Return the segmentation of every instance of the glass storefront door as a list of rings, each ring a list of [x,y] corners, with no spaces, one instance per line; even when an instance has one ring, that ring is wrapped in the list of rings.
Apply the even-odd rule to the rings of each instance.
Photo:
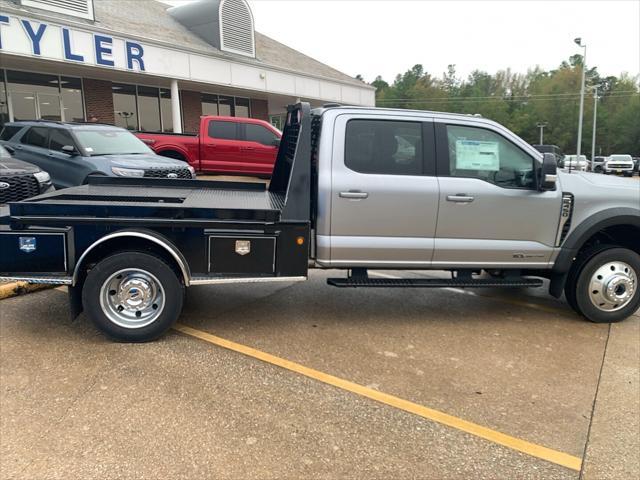
[[[36,94],[38,110],[37,114],[40,119],[52,121],[61,121],[62,119],[61,115],[60,100],[61,98],[59,94],[49,94],[40,93]]]
[[[84,114],[82,100],[82,85],[80,79],[65,77],[61,80],[59,76],[27,72],[6,70],[6,82],[7,104],[5,109],[6,120],[19,121],[23,120],[78,121],[84,121]],[[0,109],[0,114],[5,122],[5,118]]]
[[[37,103],[36,94],[28,92],[10,91],[9,94],[9,100],[10,112],[12,115],[14,121],[30,120],[37,119]]]

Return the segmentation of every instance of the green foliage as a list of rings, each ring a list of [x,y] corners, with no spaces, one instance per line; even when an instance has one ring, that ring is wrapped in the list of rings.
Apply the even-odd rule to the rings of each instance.
[[[544,143],[557,145],[566,153],[575,153],[576,148],[581,81],[583,58],[575,54],[553,71],[544,71],[537,67],[524,74],[514,73],[509,70],[499,71],[493,75],[476,69],[464,80],[457,77],[455,65],[450,65],[440,77],[434,77],[419,64],[397,76],[391,86],[379,76],[370,84],[376,87],[377,106],[475,114],[494,120],[504,125],[526,140],[534,144],[539,142],[538,122],[545,122]],[[590,157],[594,99],[594,86],[598,86],[596,154],[628,153],[640,157],[640,76],[632,77],[628,75],[601,77],[596,68],[587,67],[582,146],[582,151]]]

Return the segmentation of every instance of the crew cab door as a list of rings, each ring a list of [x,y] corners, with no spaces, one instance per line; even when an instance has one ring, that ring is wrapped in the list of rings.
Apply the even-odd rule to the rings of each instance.
[[[431,119],[399,115],[386,115],[346,113],[337,116],[334,123],[331,182],[330,233],[329,237],[317,236],[319,262],[337,266],[397,266],[401,267],[430,265],[433,251],[438,205],[438,182],[435,176],[433,126]],[[326,251],[330,243],[330,259],[322,258]]]
[[[554,248],[559,223],[562,193],[559,188],[555,191],[538,191],[535,177],[536,165],[540,160],[522,141],[508,131],[499,129],[492,123],[436,122],[436,136],[440,190],[439,211],[433,262],[433,266],[452,267],[538,268],[547,266]]]
[[[238,163],[241,157],[240,144],[240,131],[238,122],[218,120],[210,120],[205,129],[202,129],[200,133],[201,144],[200,167],[203,171],[236,171],[235,167]]]

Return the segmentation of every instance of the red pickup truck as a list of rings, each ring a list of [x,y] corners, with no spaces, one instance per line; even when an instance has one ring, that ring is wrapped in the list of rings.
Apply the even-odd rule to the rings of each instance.
[[[202,116],[198,134],[147,133],[139,132],[135,134],[159,155],[186,161],[198,172],[245,174],[271,176],[281,137],[281,132],[267,122],[256,119],[237,117]]]

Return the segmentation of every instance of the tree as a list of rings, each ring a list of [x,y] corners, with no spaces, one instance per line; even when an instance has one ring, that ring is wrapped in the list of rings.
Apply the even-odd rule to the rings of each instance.
[[[579,102],[582,74],[583,56],[574,55],[561,63],[557,69],[545,71],[538,67],[531,69],[525,74],[514,73],[507,69],[492,74],[476,69],[464,80],[457,78],[456,65],[450,64],[440,77],[435,77],[425,71],[421,64],[417,64],[402,74],[398,74],[391,85],[379,76],[370,84],[376,87],[376,101],[379,106],[480,114],[485,117],[498,121],[531,143],[538,143],[538,122],[546,122],[545,143],[557,144],[567,155],[576,151]],[[633,77],[628,75],[602,77],[595,66],[588,66],[585,76],[587,91],[585,98],[583,151],[591,152],[591,133],[593,114],[593,86],[598,85],[600,98],[598,108],[597,151],[603,154],[624,153],[640,156],[640,76]]]

